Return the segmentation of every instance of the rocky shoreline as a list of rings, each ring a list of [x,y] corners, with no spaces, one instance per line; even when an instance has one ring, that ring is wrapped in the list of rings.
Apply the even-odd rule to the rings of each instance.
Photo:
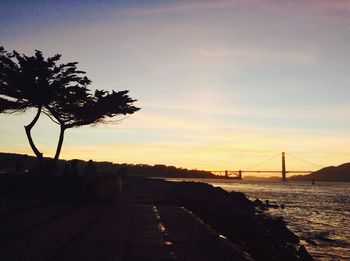
[[[173,182],[162,180],[143,179],[144,180],[131,183],[139,183],[138,185],[132,184],[129,189],[143,191],[142,195],[148,195],[148,198],[143,196],[144,203],[151,203],[163,205],[171,205],[182,206],[193,213],[220,234],[226,237],[231,241],[242,248],[246,252],[255,260],[313,260],[304,247],[299,244],[299,238],[286,227],[286,223],[282,217],[276,218],[269,215],[264,211],[259,210],[253,202],[247,199],[243,193],[237,192],[228,192],[222,189],[205,183],[193,182]]]

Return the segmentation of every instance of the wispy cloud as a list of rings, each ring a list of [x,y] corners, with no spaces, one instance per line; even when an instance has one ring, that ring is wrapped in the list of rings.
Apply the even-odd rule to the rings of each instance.
[[[247,1],[239,0],[232,0],[234,1],[226,0],[221,0],[213,1],[208,0],[204,1],[178,1],[164,2],[161,4],[153,6],[146,6],[142,8],[138,7],[139,8],[130,8],[125,14],[132,15],[148,15],[169,13],[188,12],[204,10],[209,10],[218,9],[236,6],[247,5]]]
[[[136,163],[159,164],[159,163],[190,168],[209,169],[207,170],[220,169],[245,169],[269,157],[287,149],[287,152],[300,156],[305,155],[311,162],[333,165],[347,161],[347,156],[349,153],[350,140],[344,140],[343,137],[333,138],[324,138],[301,135],[287,138],[284,136],[275,136],[271,141],[271,137],[248,135],[241,134],[231,138],[225,142],[194,144],[174,142],[162,142],[131,144],[114,144],[103,146],[70,146],[68,145],[64,148],[62,156],[67,159],[76,158],[91,159],[91,151],[94,151],[93,160],[108,160],[117,162]],[[279,158],[275,162],[271,162],[262,168],[267,168],[280,169]],[[296,162],[290,162],[288,167],[296,169],[301,165]],[[341,145],[348,145],[341,149],[337,148]],[[299,146],[302,140],[303,145]],[[334,156],[329,154],[334,152]]]
[[[311,54],[285,50],[287,51],[280,51],[265,49],[253,48],[242,48],[238,47],[233,49],[224,48],[223,46],[222,48],[198,48],[197,53],[205,57],[212,59],[227,59],[247,62],[268,61],[272,61],[292,63],[301,64],[312,64],[316,61],[316,57]]]
[[[350,2],[347,0],[331,0],[333,1],[325,0],[311,0],[313,1],[308,1],[308,3],[307,4],[312,8],[319,10],[331,12],[339,12],[341,13],[350,12]]]
[[[143,103],[143,108],[150,109],[154,109],[159,111],[163,110],[176,112],[180,115],[184,115],[180,118],[186,118],[186,113],[191,112],[207,115],[229,115],[234,116],[261,117],[275,118],[288,117],[311,119],[313,118],[326,120],[327,119],[336,119],[345,120],[350,114],[350,105],[344,104],[335,105],[333,104],[327,105],[299,107],[293,106],[281,106],[259,107],[248,107],[240,105],[234,106],[227,106],[217,105],[210,108],[202,108],[189,103],[181,103],[183,104],[167,102],[167,103],[158,102],[156,103]]]
[[[184,12],[189,12],[210,10],[232,8],[247,8],[253,10],[258,8],[261,9],[277,11],[285,13],[293,12],[308,13],[314,13],[343,16],[350,12],[350,4],[348,0],[320,0],[298,1],[289,0],[285,1],[267,0],[262,1],[258,0],[218,0],[214,1],[210,0],[191,0],[187,1],[165,1],[160,4],[134,7],[127,9],[126,14],[131,15],[145,15],[164,14]]]

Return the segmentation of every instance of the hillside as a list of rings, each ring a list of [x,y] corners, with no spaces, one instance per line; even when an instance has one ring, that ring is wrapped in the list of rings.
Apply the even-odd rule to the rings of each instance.
[[[177,168],[173,166],[168,166],[159,164],[153,166],[145,164],[118,164],[110,162],[94,162],[95,165],[99,173],[108,173],[113,174],[118,173],[122,168],[122,172],[130,175],[148,177],[192,178],[217,178],[219,177],[207,171],[195,170],[191,170],[183,168]],[[10,172],[11,173],[27,171],[33,170],[37,164],[37,159],[33,156],[18,154],[0,152],[0,173]],[[59,160],[57,164],[57,174],[61,174],[66,165],[70,165],[70,161],[64,160]],[[82,160],[73,160],[76,162],[78,172],[81,176],[87,163],[88,162]],[[51,158],[45,158],[45,162],[50,162]]]
[[[316,181],[340,182],[350,182],[350,163],[344,163],[344,164],[337,166],[338,167],[332,166],[323,168],[317,171],[307,175],[296,175],[289,178],[288,179],[288,180],[295,181],[310,181],[314,179]]]

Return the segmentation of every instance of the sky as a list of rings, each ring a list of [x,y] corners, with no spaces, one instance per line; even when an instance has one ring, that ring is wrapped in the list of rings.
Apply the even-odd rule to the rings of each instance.
[[[279,1],[275,0],[157,1],[0,1],[0,45],[9,51],[13,50],[30,55],[36,48],[48,56],[61,53],[63,62],[79,61],[78,68],[85,71],[92,82],[91,89],[130,90],[130,96],[138,101],[134,104],[143,109],[112,124],[71,129],[66,132],[61,158],[68,159],[74,158],[112,161],[118,163],[166,164],[181,167],[211,170],[227,170],[249,169],[283,151],[287,152],[287,170],[315,170],[321,166],[338,165],[350,161],[350,0],[321,0]],[[22,127],[32,121],[34,110],[20,115],[0,115],[0,151],[33,155]],[[34,139],[45,156],[53,156],[58,137],[59,127],[43,116],[33,130]],[[280,156],[255,168],[262,170],[279,170],[281,166]]]

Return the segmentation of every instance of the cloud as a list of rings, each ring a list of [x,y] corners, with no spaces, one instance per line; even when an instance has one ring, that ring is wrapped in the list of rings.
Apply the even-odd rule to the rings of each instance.
[[[179,142],[175,141],[131,144],[113,144],[101,146],[71,146],[67,144],[62,153],[62,157],[67,158],[82,158],[87,160],[91,158],[91,151],[94,151],[93,160],[107,160],[122,163],[124,162],[129,163],[164,164],[190,168],[207,169],[245,169],[283,151],[303,158],[309,161],[326,165],[330,165],[345,162],[349,154],[350,140],[343,137],[328,137],[328,138],[302,134],[297,136],[290,136],[286,140],[286,135],[282,133],[278,135],[257,135],[253,133],[238,133],[231,136],[227,136],[225,141],[217,142],[219,141],[212,142],[204,141],[200,144],[191,144],[184,142]],[[266,169],[279,169],[280,165],[280,160],[278,159],[262,167]],[[290,159],[288,164],[289,169],[296,169],[300,167],[307,168],[300,163],[294,162]]]
[[[65,159],[81,158],[87,160],[91,158],[101,161],[106,160],[116,162],[155,164],[159,163],[181,167],[204,169],[245,169],[264,160],[272,155],[285,151],[313,162],[320,163],[324,165],[335,165],[346,161],[349,155],[350,141],[346,132],[341,133],[302,129],[283,129],[271,126],[251,126],[243,125],[235,126],[224,121],[219,121],[212,123],[198,121],[190,117],[183,116],[140,113],[117,126],[113,125],[100,126],[99,128],[80,128],[76,130],[84,142],[80,143],[73,142],[73,130],[67,134],[61,157]],[[2,145],[2,151],[8,151],[32,154],[28,145],[24,143],[19,146],[13,146],[9,149]],[[40,144],[46,155],[53,155],[55,145]],[[280,168],[278,160],[262,167],[266,168]],[[140,139],[140,135],[148,137],[150,133],[159,138],[149,141]],[[289,169],[306,168],[289,160]],[[134,137],[139,137],[135,140],[130,140],[129,132],[134,132]],[[168,135],[168,139],[162,139],[160,133]],[[101,142],[102,139],[110,142]],[[117,140],[112,137],[118,136]],[[88,129],[89,135],[85,133]],[[108,131],[103,130],[108,127]]]
[[[249,15],[256,12],[262,13],[264,12],[268,15],[273,15],[278,14],[279,16],[286,17],[291,15],[295,17],[298,16],[300,20],[312,20],[320,22],[324,25],[336,25],[349,24],[350,6],[350,1],[346,0],[313,0],[303,1],[285,0],[286,1],[273,0],[191,0],[186,1],[164,1],[160,4],[146,5],[129,8],[121,12],[124,14],[130,16],[142,16],[163,15],[188,13],[215,12],[230,9],[244,13],[249,13]]]
[[[299,1],[289,0],[285,1],[267,0],[218,0],[214,1],[210,0],[188,0],[184,1],[165,1],[160,4],[140,6],[131,8],[128,8],[126,13],[130,15],[144,15],[163,14],[183,12],[188,12],[232,8],[250,8],[257,9],[255,8],[270,10],[289,12],[292,10],[306,12],[322,12],[339,14],[340,13],[350,12],[350,4],[348,0],[319,0]]]
[[[215,59],[232,60],[249,62],[268,61],[286,62],[289,63],[302,64],[306,65],[315,63],[316,57],[311,54],[299,52],[291,51],[279,51],[266,49],[252,48],[242,48],[238,47],[233,49],[223,48],[225,47],[219,48],[199,48],[196,52],[200,55],[211,59]]]
[[[229,1],[231,0],[220,0],[212,1],[209,0],[205,1],[177,1],[165,2],[161,4],[155,6],[151,6],[133,8],[129,8],[126,14],[131,15],[144,15],[165,14],[183,12],[190,12],[204,10],[208,10],[219,9],[236,6],[240,6],[247,5],[247,1],[239,0]]]
[[[297,107],[293,105],[289,106],[285,105],[283,106],[257,107],[252,106],[248,107],[241,105],[215,105],[210,108],[194,106],[193,103],[173,103],[169,101],[165,103],[159,102],[156,103],[152,102],[149,103],[145,102],[142,105],[143,108],[172,113],[178,113],[183,120],[189,112],[207,115],[211,115],[215,117],[215,115],[231,115],[232,117],[239,116],[271,118],[296,118],[313,119],[311,118],[327,120],[328,119],[336,119],[343,120],[350,115],[350,105],[346,104],[342,104],[334,105],[336,104],[326,105]],[[139,113],[138,116],[142,117],[143,113]]]
[[[331,0],[333,1],[325,0],[311,0],[313,1],[309,1],[309,4],[310,8],[322,11],[333,12],[339,12],[341,13],[350,12],[350,2],[347,0]]]

